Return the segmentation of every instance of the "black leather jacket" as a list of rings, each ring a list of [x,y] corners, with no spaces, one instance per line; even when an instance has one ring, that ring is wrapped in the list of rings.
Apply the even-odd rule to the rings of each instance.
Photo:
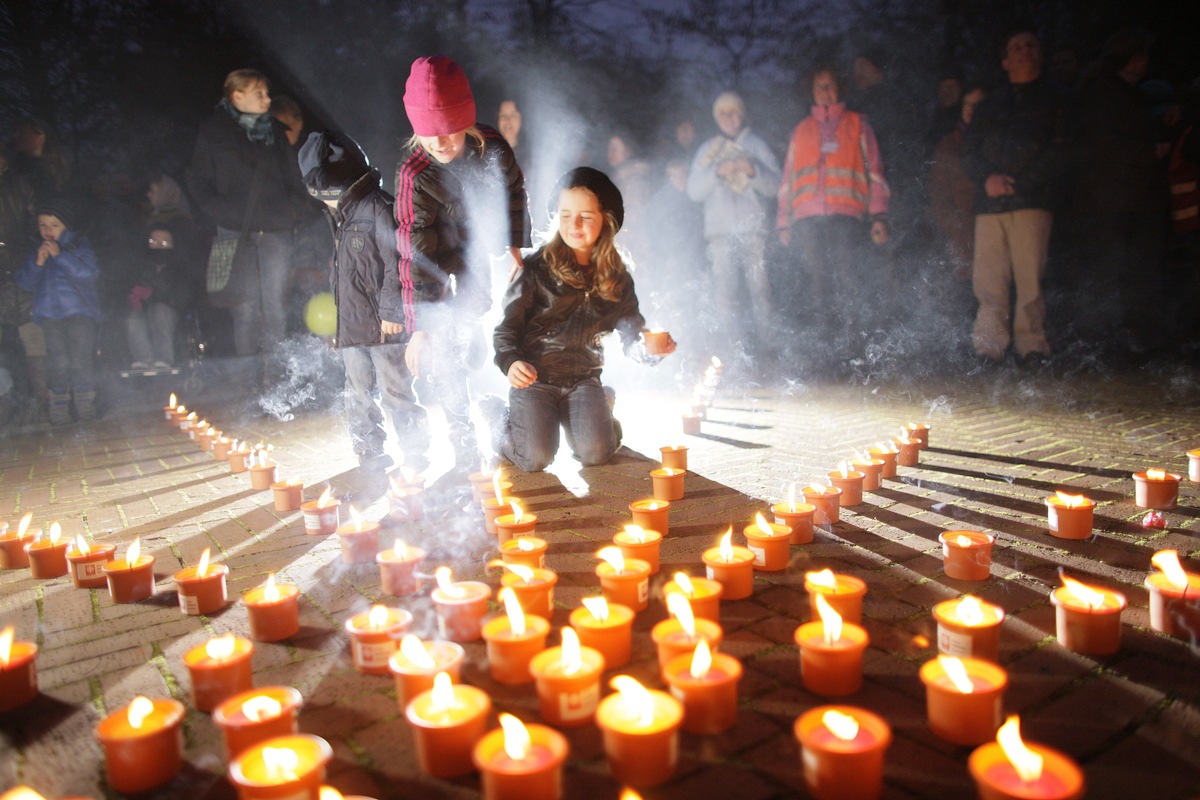
[[[615,330],[620,334],[625,353],[645,361],[639,342],[645,322],[640,312],[632,278],[626,272],[616,301],[606,301],[589,291],[573,288],[552,276],[540,250],[524,258],[524,270],[508,287],[503,302],[503,318],[494,331],[495,363],[506,376],[512,363],[519,360],[531,363],[537,370],[539,382],[567,388],[589,378],[599,376],[603,366],[602,337]]]

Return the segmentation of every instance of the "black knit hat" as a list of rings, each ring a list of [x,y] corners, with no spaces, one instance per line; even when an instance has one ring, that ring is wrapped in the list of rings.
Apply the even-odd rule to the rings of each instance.
[[[337,201],[343,192],[370,170],[369,160],[358,144],[346,134],[333,131],[312,132],[298,153],[298,161],[304,182],[311,195],[322,201]]]
[[[37,206],[36,215],[49,215],[57,217],[66,229],[71,229],[75,220],[74,207],[70,201],[63,197],[54,197],[43,201]]]
[[[603,210],[611,212],[616,220],[617,231],[623,226],[624,212],[623,199],[620,191],[605,173],[590,167],[578,167],[562,175],[556,183],[548,201],[548,212],[552,218],[557,212],[559,197],[564,190],[575,188],[586,188],[596,195]]]

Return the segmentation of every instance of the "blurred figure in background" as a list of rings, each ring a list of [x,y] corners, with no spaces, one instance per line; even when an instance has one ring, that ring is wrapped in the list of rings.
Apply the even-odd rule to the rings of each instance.
[[[185,260],[188,250],[178,246],[173,226],[168,222],[150,226],[141,271],[127,298],[129,308],[126,317],[127,342],[133,360],[130,369],[135,370],[171,368],[175,363],[175,336],[180,316],[190,309],[193,295],[192,273]]]

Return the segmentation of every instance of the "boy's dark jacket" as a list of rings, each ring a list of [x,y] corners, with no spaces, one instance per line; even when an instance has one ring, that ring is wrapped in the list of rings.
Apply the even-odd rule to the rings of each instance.
[[[49,258],[41,268],[36,265],[36,251],[28,256],[25,264],[14,276],[14,283],[34,295],[32,315],[33,321],[58,320],[77,315],[86,316],[99,321],[102,317],[96,286],[100,271],[98,259],[87,237],[67,229],[59,238],[60,254]]]
[[[552,276],[543,257],[544,248],[524,258],[524,269],[508,287],[503,302],[503,317],[494,332],[495,363],[505,375],[516,360],[528,361],[536,368],[539,382],[562,387],[570,387],[586,379],[599,376],[603,366],[602,336],[614,330],[618,331],[627,355],[638,341],[645,322],[640,312],[632,278],[626,272],[621,282],[617,301],[606,301],[594,293],[572,287]]]

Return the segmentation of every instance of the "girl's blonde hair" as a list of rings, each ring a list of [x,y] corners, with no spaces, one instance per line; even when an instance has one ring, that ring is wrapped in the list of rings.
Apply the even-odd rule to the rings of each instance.
[[[544,248],[543,257],[552,276],[574,288],[594,292],[606,301],[613,302],[621,298],[619,289],[627,272],[626,264],[615,242],[615,237],[618,227],[615,216],[609,210],[603,210],[604,224],[591,254],[589,269],[581,269],[573,251],[562,239],[556,225],[552,236]]]
[[[473,125],[463,132],[481,154],[485,148],[484,136],[477,126]],[[414,133],[406,142],[406,146],[409,150],[414,151],[421,148],[420,137]]]
[[[253,69],[238,69],[227,74],[223,87],[224,96],[226,100],[232,100],[232,96],[235,91],[247,91],[249,87],[257,83],[262,83],[269,91],[270,83],[266,76],[262,73]]]

